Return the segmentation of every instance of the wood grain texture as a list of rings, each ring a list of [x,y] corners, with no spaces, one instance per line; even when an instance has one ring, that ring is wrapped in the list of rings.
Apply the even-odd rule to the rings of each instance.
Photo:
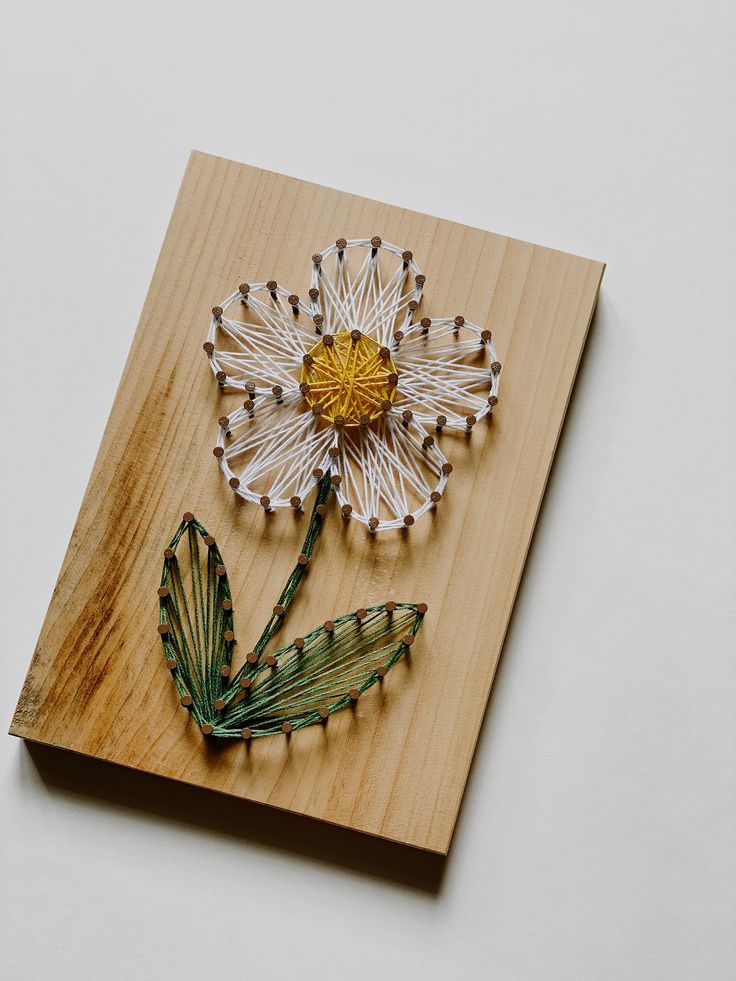
[[[602,264],[199,153],[192,154],[86,494],[12,723],[16,735],[336,823],[432,851],[446,853],[603,271]],[[233,495],[212,455],[218,417],[240,402],[236,394],[219,394],[202,349],[211,307],[241,282],[274,279],[305,296],[312,253],[343,235],[348,238],[376,235],[412,250],[428,280],[420,315],[442,316],[460,313],[492,331],[504,372],[492,423],[477,426],[471,437],[448,432],[440,444],[456,469],[437,511],[419,520],[409,534],[397,531],[371,536],[361,524],[342,521],[332,506],[310,569],[281,636],[285,642],[336,615],[390,598],[429,604],[429,613],[411,654],[351,709],[295,735],[220,745],[204,739],[179,702],[164,662],[156,626],[161,554],[186,509],[194,512],[220,544],[231,582],[241,658],[254,642],[298,554],[308,516],[281,511],[269,515]]]

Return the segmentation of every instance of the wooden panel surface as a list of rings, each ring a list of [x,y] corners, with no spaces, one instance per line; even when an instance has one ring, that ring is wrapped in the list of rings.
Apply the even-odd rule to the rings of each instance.
[[[10,730],[13,734],[322,819],[436,852],[447,851],[505,633],[603,272],[602,264],[195,152],[191,157],[102,444]],[[427,279],[421,315],[463,315],[492,331],[504,372],[492,423],[479,425],[469,438],[455,432],[441,436],[442,449],[456,467],[436,514],[424,517],[409,531],[370,535],[362,524],[342,521],[332,506],[310,569],[282,635],[288,641],[329,617],[390,598],[429,603],[429,613],[411,654],[351,709],[294,735],[220,745],[204,739],[179,702],[164,663],[156,627],[161,554],[185,510],[192,510],[219,542],[233,587],[236,630],[244,653],[257,637],[300,549],[308,516],[281,511],[269,515],[233,495],[212,455],[218,417],[238,403],[238,395],[218,393],[202,349],[211,307],[243,281],[275,280],[305,296],[312,253],[344,235],[347,239],[375,235],[412,250]]]

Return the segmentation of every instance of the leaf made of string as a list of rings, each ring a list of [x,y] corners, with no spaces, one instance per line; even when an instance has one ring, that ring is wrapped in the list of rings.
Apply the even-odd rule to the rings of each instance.
[[[353,703],[384,676],[408,651],[421,625],[426,607],[422,604],[392,603],[377,605],[341,616],[327,626],[321,626],[272,655],[270,667],[262,662],[255,666],[256,681],[246,692],[240,691],[237,678],[225,698],[227,705],[214,729],[214,734],[223,737],[239,737],[245,729],[249,737],[275,734],[324,721],[333,713]]]
[[[387,603],[355,611],[319,627],[273,654],[264,651],[285,617],[309,563],[321,528],[331,490],[329,472],[321,479],[302,550],[265,627],[242,667],[233,675],[232,664],[235,637],[232,597],[227,571],[217,543],[191,513],[186,514],[165,552],[159,597],[159,626],[165,659],[184,706],[188,707],[204,734],[222,737],[253,737],[287,731],[319,722],[352,702],[382,678],[407,651],[421,625],[427,607],[423,604]]]

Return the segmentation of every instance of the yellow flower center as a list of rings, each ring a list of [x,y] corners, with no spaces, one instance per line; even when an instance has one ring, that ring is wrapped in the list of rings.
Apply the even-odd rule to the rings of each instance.
[[[307,401],[315,413],[330,422],[340,425],[353,425],[366,424],[388,409],[395,399],[398,376],[388,348],[383,348],[372,338],[354,330],[324,336],[305,356],[300,376],[301,387]]]

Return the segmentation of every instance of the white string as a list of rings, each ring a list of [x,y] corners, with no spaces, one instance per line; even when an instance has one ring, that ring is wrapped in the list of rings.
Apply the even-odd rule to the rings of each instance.
[[[221,388],[247,391],[248,398],[220,427],[216,448],[221,468],[239,496],[268,508],[299,506],[328,468],[337,477],[336,493],[344,513],[378,531],[406,527],[439,502],[451,468],[428,428],[471,430],[496,403],[501,370],[489,332],[461,318],[413,319],[425,284],[413,257],[404,258],[404,250],[386,242],[374,247],[370,239],[357,239],[325,249],[312,267],[311,288],[319,290],[317,299],[289,304],[290,295],[284,287],[259,283],[232,294],[221,304],[222,316],[212,315],[205,348]],[[399,377],[397,396],[390,409],[368,426],[344,430],[326,423],[311,411],[298,384],[303,360],[323,335],[358,329],[389,349]],[[348,256],[361,248],[366,254],[353,271]],[[247,314],[244,319],[227,314],[235,303]],[[381,256],[395,261],[385,268]]]

